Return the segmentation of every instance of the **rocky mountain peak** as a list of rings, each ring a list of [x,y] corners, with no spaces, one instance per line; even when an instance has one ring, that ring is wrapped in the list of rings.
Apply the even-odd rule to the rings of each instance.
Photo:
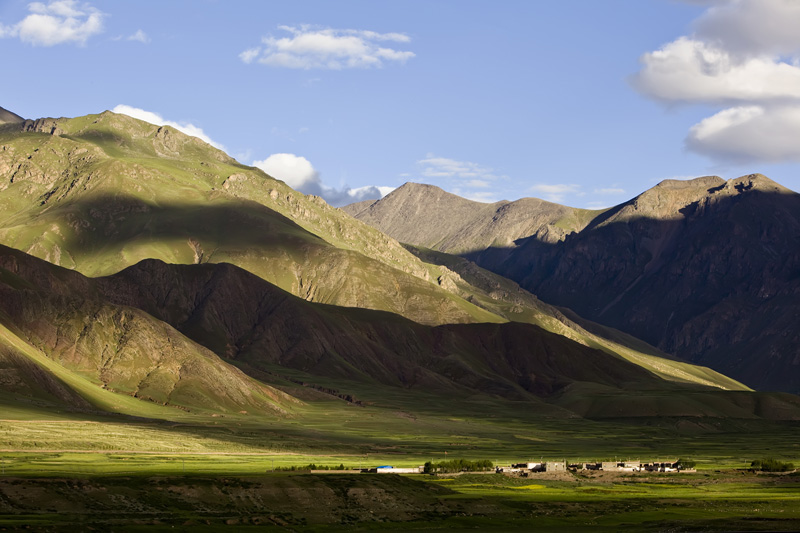
[[[796,193],[761,174],[756,173],[729,180],[725,184],[725,189],[729,191],[733,194],[740,194],[748,191],[755,190],[772,193],[785,194],[796,194]]]

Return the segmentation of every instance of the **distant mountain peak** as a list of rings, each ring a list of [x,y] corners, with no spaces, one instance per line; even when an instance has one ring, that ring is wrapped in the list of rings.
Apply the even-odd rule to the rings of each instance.
[[[8,124],[13,123],[24,122],[24,118],[4,108],[0,107],[0,124]]]
[[[449,198],[459,202],[466,202],[478,204],[487,205],[487,202],[478,202],[464,198],[455,194],[449,192],[437,186],[429,184],[413,182],[407,182],[402,185],[387,195],[387,197],[398,197],[406,195],[432,195],[437,198]],[[497,203],[504,203],[507,201],[502,201]]]

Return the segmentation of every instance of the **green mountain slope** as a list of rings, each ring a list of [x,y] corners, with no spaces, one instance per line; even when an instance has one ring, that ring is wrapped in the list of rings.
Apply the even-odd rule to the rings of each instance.
[[[421,262],[394,241],[315,198],[302,195],[256,169],[243,166],[199,140],[164,127],[158,127],[110,112],[73,119],[42,119],[22,124],[25,131],[7,125],[0,133],[0,242],[89,275],[106,275],[150,257],[174,263],[231,262],[303,298],[335,304],[388,310],[425,323],[471,322],[504,320],[437,286],[436,281],[444,272]]]

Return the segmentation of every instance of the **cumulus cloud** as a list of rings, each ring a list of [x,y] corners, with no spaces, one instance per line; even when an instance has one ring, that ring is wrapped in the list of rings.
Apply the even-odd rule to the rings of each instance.
[[[637,89],[651,97],[670,102],[705,103],[715,103],[800,99],[800,66],[778,61],[773,58],[761,56],[741,59],[718,46],[685,37],[681,37],[658,50],[644,55],[641,60],[643,67],[633,80]]]
[[[282,37],[268,36],[262,38],[261,45],[246,50],[239,54],[239,58],[245,63],[257,62],[268,66],[298,69],[322,69],[339,70],[349,68],[362,68],[381,67],[388,62],[404,63],[415,56],[414,52],[397,50],[389,47],[384,43],[407,43],[411,40],[407,35],[399,33],[390,33],[382,34],[372,31],[345,29],[318,28],[307,25],[300,26],[279,26],[278,29],[290,35]]]
[[[748,162],[760,160],[775,161],[800,161],[800,105],[775,106],[774,107],[748,106],[729,108],[703,120],[692,127],[686,140],[687,147],[691,150],[734,162]]]
[[[319,173],[313,166],[309,160],[304,157],[288,153],[271,154],[267,159],[254,161],[253,166],[257,167],[273,177],[281,180],[294,189],[305,194],[313,194],[321,197],[332,206],[338,207],[352,203],[367,200],[381,198],[393,190],[393,187],[373,186],[368,186],[357,188],[344,187],[337,189],[323,184]]]
[[[115,113],[122,114],[159,126],[163,125],[172,127],[188,135],[196,137],[221,150],[225,150],[224,146],[214,141],[200,128],[190,123],[180,123],[165,119],[159,114],[130,106],[121,104],[110,110]]]
[[[581,189],[580,185],[574,184],[537,184],[528,189],[533,193],[541,196],[546,200],[557,203],[561,203],[567,195],[578,194],[580,193]]]
[[[723,48],[739,56],[782,56],[793,55],[800,51],[800,34],[797,30],[800,19],[800,3],[795,0],[738,0],[726,2],[719,2],[708,10],[695,21],[694,26],[696,35],[706,42],[717,43]]]
[[[74,43],[84,46],[90,37],[103,31],[103,20],[106,15],[87,3],[80,3],[75,0],[55,0],[46,4],[39,2],[29,3],[28,8],[31,13],[18,23],[8,26],[0,25],[0,37],[17,37],[23,42],[37,46],[51,46],[67,43]]]
[[[641,57],[641,70],[631,79],[635,88],[649,97],[666,102],[726,106],[692,127],[685,141],[687,149],[723,161],[776,161],[800,160],[800,86],[800,5],[796,0],[729,0],[715,2],[693,23],[694,33],[690,36],[683,36]]]
[[[302,190],[321,186],[319,174],[314,168],[310,161],[304,157],[288,153],[279,153],[270,155],[267,159],[254,161],[252,165],[259,168],[271,176],[281,180],[294,189],[302,192]]]

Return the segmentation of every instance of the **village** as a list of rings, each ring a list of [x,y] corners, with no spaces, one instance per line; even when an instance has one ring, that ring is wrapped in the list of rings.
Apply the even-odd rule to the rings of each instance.
[[[435,464],[429,463],[423,466],[408,468],[400,468],[389,465],[360,469],[362,473],[395,474],[449,474],[472,473],[495,473],[510,476],[525,477],[539,473],[595,471],[624,473],[643,472],[660,472],[665,473],[696,472],[694,462],[679,459],[675,461],[662,461],[642,462],[637,460],[570,463],[566,461],[548,461],[515,463],[507,466],[494,466],[475,471],[464,469],[460,472],[444,471]]]
[[[571,463],[564,461],[532,462],[512,464],[508,467],[499,466],[494,470],[498,473],[524,475],[531,473],[550,472],[567,472],[592,471],[615,472],[695,472],[694,463],[679,460],[675,461],[657,462],[623,461],[614,461]]]

